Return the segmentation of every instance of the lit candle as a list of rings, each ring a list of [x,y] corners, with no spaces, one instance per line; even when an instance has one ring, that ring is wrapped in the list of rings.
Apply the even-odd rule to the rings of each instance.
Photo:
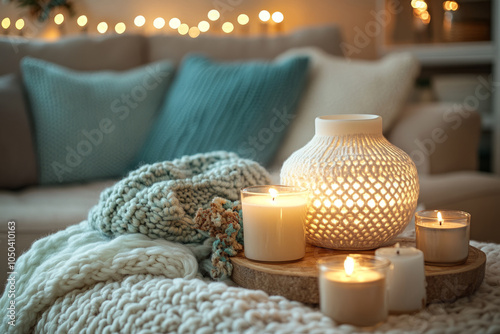
[[[424,260],[423,252],[413,247],[400,247],[399,243],[394,247],[388,247],[377,249],[374,255],[390,260],[392,264],[388,273],[387,279],[388,289],[388,306],[389,312],[397,314],[400,313],[407,313],[416,312],[422,309],[426,304],[426,282]]]
[[[323,313],[339,323],[345,323],[357,326],[372,326],[385,320],[388,316],[386,278],[386,273],[390,265],[389,260],[372,256],[360,255],[337,255],[319,262],[320,272],[319,276],[320,308]]]
[[[261,261],[290,261],[302,258],[305,254],[305,243],[304,226],[307,208],[308,191],[297,187],[281,186],[256,186],[243,189],[241,193],[242,202],[245,256],[250,259]]]
[[[436,211],[438,210],[429,210],[425,211],[420,211],[415,214],[416,245],[424,254],[424,259],[426,264],[444,266],[457,265],[465,263],[468,257],[468,251],[470,232],[470,214],[462,211],[448,210]]]

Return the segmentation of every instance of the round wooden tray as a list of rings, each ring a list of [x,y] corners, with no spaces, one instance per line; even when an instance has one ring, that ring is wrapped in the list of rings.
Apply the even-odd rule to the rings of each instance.
[[[271,295],[280,295],[289,299],[309,304],[319,304],[317,259],[339,254],[374,254],[374,250],[368,251],[341,251],[322,248],[308,245],[306,249],[306,254],[303,259],[291,262],[260,262],[247,259],[243,253],[231,258],[233,266],[232,278],[234,282],[245,288],[260,289]],[[486,255],[478,249],[469,245],[469,256],[465,264],[451,267],[425,266],[427,286],[427,302],[449,302],[461,297],[470,295],[476,291],[483,280],[485,272]],[[403,246],[416,246],[413,239],[394,239],[394,243],[399,242]]]

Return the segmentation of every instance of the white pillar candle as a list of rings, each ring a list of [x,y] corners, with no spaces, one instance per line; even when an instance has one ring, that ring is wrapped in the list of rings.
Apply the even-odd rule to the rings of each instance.
[[[342,255],[334,256],[319,263],[320,274],[319,279],[320,305],[321,312],[330,317],[337,322],[365,327],[374,325],[385,320],[388,316],[386,278],[386,272],[390,264],[389,260],[370,256],[357,255]]]
[[[374,255],[391,260],[391,265],[387,275],[388,293],[388,306],[389,312],[396,314],[401,313],[409,313],[421,310],[426,304],[426,282],[424,260],[423,252],[413,247],[401,247],[397,243],[395,247],[388,247],[377,249]]]
[[[308,191],[297,187],[281,186],[256,186],[242,189],[242,199],[244,246],[245,256],[250,259],[260,261],[290,261],[302,258],[305,254],[305,242],[304,225],[307,211]]]
[[[424,259],[426,264],[444,266],[457,265],[465,263],[468,257],[468,252],[470,233],[470,214],[462,211],[448,210],[424,210],[416,213],[415,218],[416,240],[416,245],[424,254]]]

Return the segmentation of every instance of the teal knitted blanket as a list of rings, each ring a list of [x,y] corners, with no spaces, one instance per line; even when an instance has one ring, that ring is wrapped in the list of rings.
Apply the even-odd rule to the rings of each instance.
[[[270,183],[270,177],[267,171],[256,162],[240,158],[235,154],[222,151],[184,157],[173,161],[168,161],[142,166],[111,187],[103,191],[98,204],[89,211],[88,221],[90,226],[110,238],[129,233],[140,233],[154,239],[158,238],[186,244],[193,243],[201,243],[210,236],[207,232],[199,230],[194,220],[197,210],[201,208],[207,208],[214,198],[218,197],[233,201],[238,201],[240,190],[244,187]]]

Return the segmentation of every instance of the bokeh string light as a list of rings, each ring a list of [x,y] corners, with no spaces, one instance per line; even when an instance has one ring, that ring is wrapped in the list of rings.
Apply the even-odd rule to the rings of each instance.
[[[162,30],[168,22],[168,27],[176,31],[181,35],[187,35],[192,38],[196,38],[203,33],[213,30],[215,32],[221,32],[229,34],[234,32],[236,23],[240,26],[246,26],[242,31],[246,33],[249,31],[250,16],[244,13],[239,14],[234,22],[228,21],[221,22],[221,13],[215,9],[211,9],[207,14],[208,20],[200,20],[197,24],[191,25],[185,23],[179,18],[173,17],[169,20],[163,17],[157,17],[148,24],[158,30]],[[110,22],[101,21],[95,26],[98,34],[104,34],[109,31],[113,31],[117,34],[124,34],[127,30],[127,26],[126,22],[121,21],[117,23],[111,23],[110,29]],[[258,16],[264,26],[269,22],[278,24],[284,21],[284,16],[282,12],[277,11],[272,14],[267,10],[261,10]],[[11,26],[18,30],[21,35],[26,22],[22,17],[13,22],[10,17],[4,17],[0,22],[3,29],[3,33],[7,35]],[[89,18],[85,15],[79,15],[75,21],[81,32],[85,32],[89,31]],[[133,20],[133,26],[140,28],[144,31],[151,31],[146,26],[147,21],[144,15],[137,15]],[[63,13],[58,13],[53,18],[54,23],[61,28],[63,23],[67,25],[71,24],[71,19],[66,18]],[[450,3],[455,1],[446,1]],[[416,0],[422,2],[424,0]]]
[[[411,3],[411,7],[413,8],[413,12],[414,16],[420,19],[422,23],[426,25],[430,23],[431,19],[431,17],[428,11],[428,6],[425,0],[412,0]]]

